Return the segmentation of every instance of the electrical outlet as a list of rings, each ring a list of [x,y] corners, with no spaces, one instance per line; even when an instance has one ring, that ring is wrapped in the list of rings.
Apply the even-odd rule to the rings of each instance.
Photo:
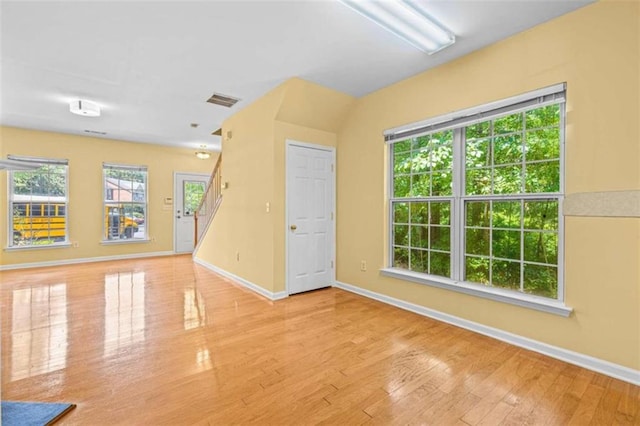
[[[366,271],[367,269],[367,262],[364,260],[361,261],[360,270],[362,271]]]
[[[78,241],[74,241],[76,242],[72,242],[74,243],[72,244],[74,248],[78,248],[79,246],[80,245]]]

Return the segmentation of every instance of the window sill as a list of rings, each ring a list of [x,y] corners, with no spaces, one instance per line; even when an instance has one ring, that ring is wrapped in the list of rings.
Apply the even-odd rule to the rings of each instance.
[[[463,282],[459,282],[451,279],[435,277],[422,274],[397,268],[385,268],[380,270],[380,273],[385,276],[427,285],[492,300],[519,306],[532,309],[565,317],[569,317],[573,311],[573,308],[565,306],[563,302],[556,301],[536,296],[506,291],[501,289]]]
[[[123,239],[121,240],[104,240],[99,243],[102,245],[112,245],[131,244],[149,243],[153,240],[149,239]]]
[[[5,247],[4,250],[7,251],[18,251],[39,250],[48,249],[69,248],[73,245],[69,242],[60,242],[62,243],[57,243],[45,245],[39,245],[17,246]]]

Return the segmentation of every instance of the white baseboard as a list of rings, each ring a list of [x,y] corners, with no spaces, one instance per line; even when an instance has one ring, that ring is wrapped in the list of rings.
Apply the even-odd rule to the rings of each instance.
[[[337,281],[335,287],[409,311],[484,335],[530,350],[591,370],[631,383],[640,386],[640,371],[586,355],[541,342],[461,318],[375,292]]]
[[[7,270],[34,268],[54,266],[87,263],[107,261],[118,260],[126,260],[136,258],[141,258],[167,256],[174,255],[175,253],[171,251],[162,251],[160,252],[136,253],[119,255],[85,258],[65,259],[50,261],[27,263],[14,264],[0,265],[0,271]]]
[[[275,292],[277,293],[271,292],[258,285],[209,263],[201,259],[193,257],[194,262],[218,274],[230,279],[235,282],[273,301],[283,299],[288,297],[287,291]]]

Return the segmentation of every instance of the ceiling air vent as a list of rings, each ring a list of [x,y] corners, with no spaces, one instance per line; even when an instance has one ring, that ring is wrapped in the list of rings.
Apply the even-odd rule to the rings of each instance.
[[[206,102],[214,104],[229,108],[236,104],[240,99],[225,95],[223,95],[218,93],[214,93]]]
[[[105,135],[108,133],[106,132],[91,130],[84,130],[85,134],[86,133],[97,135]]]

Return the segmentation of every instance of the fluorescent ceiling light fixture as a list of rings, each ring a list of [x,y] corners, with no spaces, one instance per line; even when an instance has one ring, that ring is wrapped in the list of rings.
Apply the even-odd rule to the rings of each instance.
[[[100,116],[101,111],[99,106],[95,102],[84,100],[75,100],[70,103],[70,112],[78,115],[90,117],[96,117]]]
[[[372,1],[368,0],[339,0],[340,2],[354,10],[426,53],[432,54],[455,43],[455,35],[432,17],[425,9],[423,4],[417,1],[395,0]]]

